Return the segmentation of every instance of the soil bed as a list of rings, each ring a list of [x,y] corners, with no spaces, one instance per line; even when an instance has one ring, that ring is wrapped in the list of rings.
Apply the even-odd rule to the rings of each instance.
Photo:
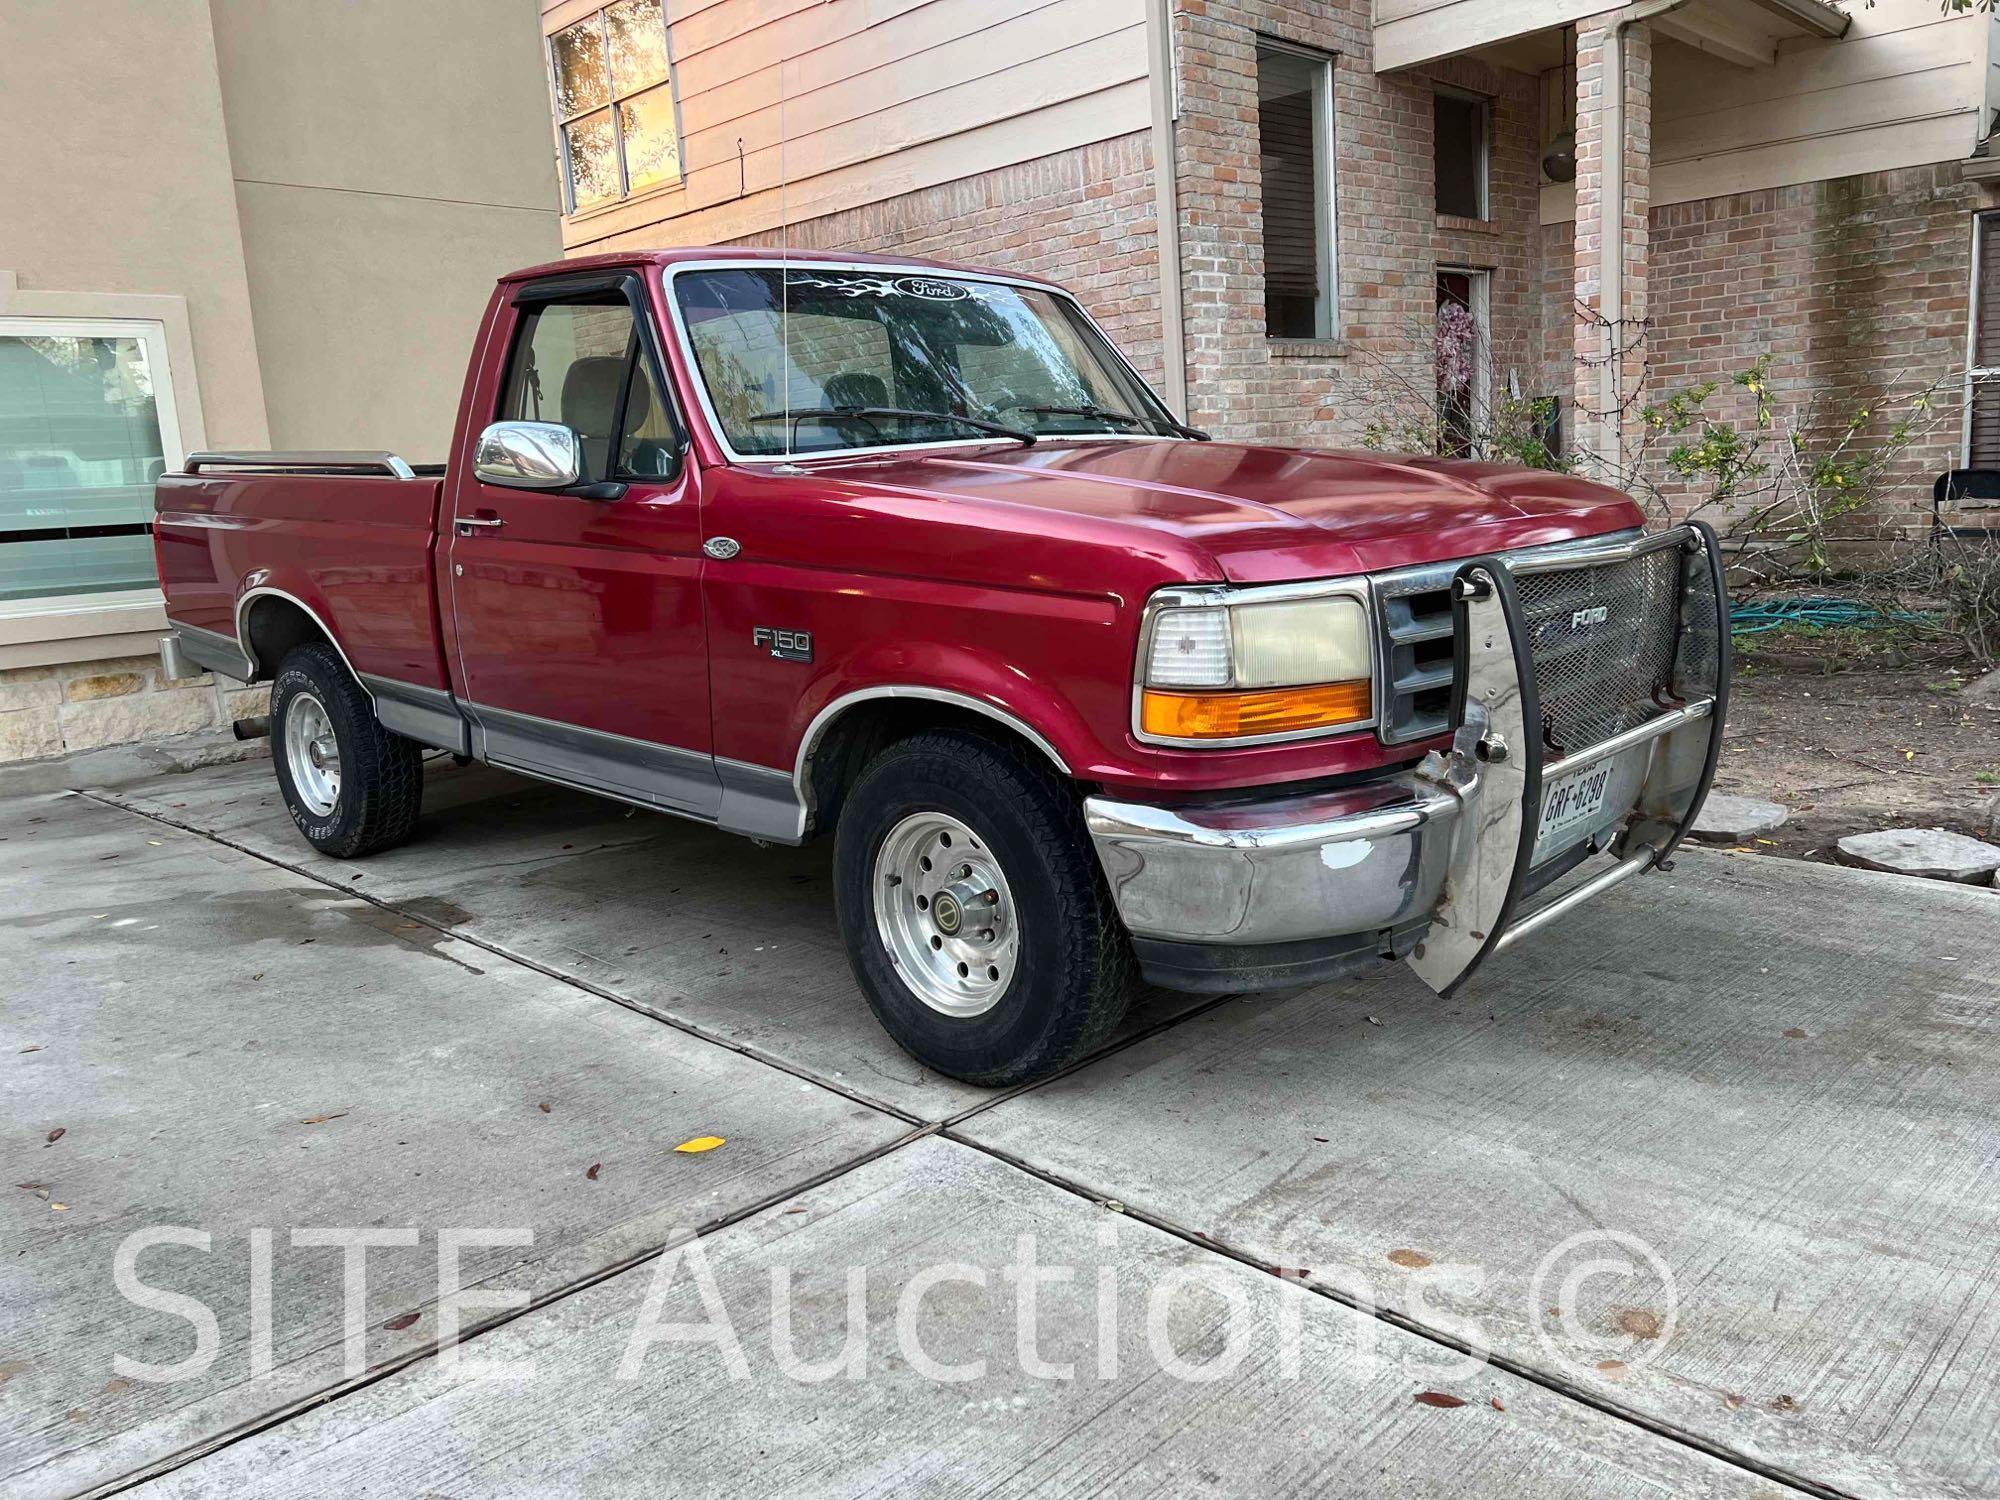
[[[1985,823],[2000,791],[2000,697],[1977,703],[1962,694],[1981,669],[1911,662],[1878,632],[1778,632],[1738,640],[1738,669],[1716,789],[1781,802],[1793,812],[1785,826],[1744,846],[1759,852],[1833,863],[1836,839],[1849,834],[1893,827],[1935,827],[1991,839]]]

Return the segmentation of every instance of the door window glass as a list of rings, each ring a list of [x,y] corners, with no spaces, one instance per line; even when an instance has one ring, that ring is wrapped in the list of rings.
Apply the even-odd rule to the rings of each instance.
[[[530,310],[517,339],[502,405],[502,419],[561,423],[574,429],[581,437],[586,481],[607,478],[619,397],[632,347],[634,322],[630,306],[622,300],[595,302],[551,302]]]

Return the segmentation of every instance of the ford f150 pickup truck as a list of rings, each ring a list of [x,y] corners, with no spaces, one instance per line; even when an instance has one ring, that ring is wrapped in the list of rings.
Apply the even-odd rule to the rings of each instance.
[[[838,920],[860,990],[892,1037],[928,1066],[987,1085],[1046,1076],[1102,1042],[1121,1018],[1132,969],[1159,986],[1217,993],[1296,986],[1398,959],[1446,991],[1489,956],[1611,885],[1667,863],[1705,794],[1715,765],[1730,667],[1716,538],[1699,524],[1646,532],[1630,498],[1580,478],[1495,464],[1214,442],[1176,419],[1069,295],[1034,278],[882,259],[706,249],[617,254],[528,269],[501,279],[479,327],[446,464],[427,469],[386,453],[199,453],[158,485],[156,542],[172,632],[161,644],[169,668],[271,683],[273,759],[285,806],[311,845],[349,859],[408,839],[418,818],[426,746],[780,844],[831,836]]]

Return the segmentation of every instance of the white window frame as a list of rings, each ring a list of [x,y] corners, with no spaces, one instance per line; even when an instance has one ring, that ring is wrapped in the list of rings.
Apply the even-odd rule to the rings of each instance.
[[[1479,121],[1479,135],[1476,166],[1476,195],[1478,212],[1471,216],[1476,222],[1491,222],[1490,176],[1493,141],[1493,102],[1491,98],[1473,91],[1438,84],[1434,88],[1435,95],[1471,103],[1476,107]],[[1435,207],[1436,193],[1435,177],[1439,145],[1433,137],[1433,202]],[[1452,214],[1434,207],[1436,213],[1450,217],[1465,217]]]
[[[0,313],[0,337],[134,338],[142,343],[153,388],[155,417],[159,425],[165,473],[183,468],[188,449],[184,448],[166,325],[160,320],[47,316]],[[0,601],[0,621],[61,615],[83,623],[101,611],[143,610],[163,604],[163,595],[156,581],[152,584],[83,594],[59,594]],[[9,645],[12,632],[0,628],[0,645]]]
[[[1471,382],[1472,402],[1470,416],[1474,428],[1475,448],[1483,449],[1485,436],[1492,431],[1493,375],[1491,315],[1492,268],[1440,262],[1436,268],[1436,276],[1459,275],[1467,278],[1469,295],[1468,309],[1475,323],[1475,356]],[[1485,457],[1483,451],[1474,456]]]
[[[1978,342],[1982,288],[1981,266],[1987,235],[2000,231],[2000,211],[1976,212],[1972,217],[1972,237],[1967,318],[1966,367],[1962,395],[1962,426],[1959,467],[1970,468],[1974,464],[1971,449],[1975,387],[1983,381],[2000,382],[2000,365],[1980,366]]]
[[[1336,110],[1335,101],[1337,55],[1260,34],[1255,39],[1255,51],[1283,53],[1314,66],[1314,189],[1319,250],[1317,271],[1324,291],[1318,302],[1313,341],[1336,341],[1341,327],[1337,242]],[[1267,336],[1269,343],[1281,345],[1307,342],[1293,338]]]
[[[667,67],[666,77],[622,93],[611,65],[606,30],[609,2],[544,36],[544,55],[564,211],[569,217],[606,211],[633,198],[626,161],[625,141],[619,105],[626,100],[663,86],[669,90],[673,105],[673,119],[679,172],[673,180],[650,185],[639,192],[642,197],[683,188],[686,182],[685,137],[682,127],[680,95],[673,55],[671,28],[666,21],[665,0],[655,0],[663,35]],[[606,63],[607,101],[566,117],[559,111],[556,37],[581,25],[595,23]],[[614,197],[578,208],[567,127],[599,111],[608,111],[612,123],[618,190]]]

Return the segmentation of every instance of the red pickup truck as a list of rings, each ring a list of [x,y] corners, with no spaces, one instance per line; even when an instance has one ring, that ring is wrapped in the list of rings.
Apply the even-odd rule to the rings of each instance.
[[[274,767],[287,809],[314,847],[354,858],[411,836],[428,746],[775,843],[833,838],[838,916],[860,988],[890,1034],[927,1065],[989,1085],[1038,1077],[1080,1058],[1120,1019],[1132,969],[1161,986],[1217,993],[1301,985],[1403,957],[1438,989],[1599,889],[1667,862],[1710,784],[1726,702],[1729,640],[1716,539],[1700,524],[1646,533],[1629,498],[1583,479],[1492,464],[1220,443],[1178,422],[1069,295],[1032,278],[883,259],[707,249],[616,254],[523,270],[500,281],[478,330],[447,464],[417,468],[388,453],[199,453],[158,485],[156,533],[170,667],[271,683]]]

